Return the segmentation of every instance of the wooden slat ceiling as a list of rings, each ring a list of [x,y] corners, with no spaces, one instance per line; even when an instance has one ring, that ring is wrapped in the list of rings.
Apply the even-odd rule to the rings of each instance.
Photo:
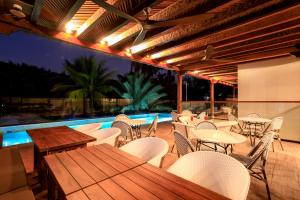
[[[156,21],[163,21],[203,14],[193,23],[155,29],[148,31],[143,41],[136,45],[132,44],[141,29],[141,25],[132,20],[126,19],[106,10],[99,5],[100,0],[59,0],[21,1],[31,6],[32,14],[25,20],[15,20],[7,17],[7,11],[14,1],[10,0],[0,0],[0,17],[4,16],[0,22],[0,26],[5,24],[22,28],[41,34],[42,33],[51,37],[130,59],[164,68],[183,72],[197,77],[217,80],[222,83],[237,84],[237,64],[259,60],[268,59],[289,55],[299,50],[295,45],[300,43],[300,1],[280,0],[177,0],[106,0],[107,3],[128,14],[142,21],[146,20],[143,8],[151,7],[148,14],[149,20]],[[212,45],[215,49],[211,60],[203,60],[208,45]],[[5,32],[3,27],[0,31]]]

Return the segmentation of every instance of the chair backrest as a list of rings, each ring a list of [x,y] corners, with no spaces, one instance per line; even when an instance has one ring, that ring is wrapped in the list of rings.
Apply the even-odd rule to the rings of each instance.
[[[271,130],[277,132],[279,132],[280,128],[281,129],[283,122],[283,117],[276,117],[272,119],[271,124]]]
[[[143,138],[135,140],[119,148],[122,150],[139,158],[155,166],[160,167],[162,158],[167,154],[169,146],[167,142],[164,140],[160,138],[154,137],[145,137],[147,138]]]
[[[182,116],[178,118],[179,120],[179,122],[186,124],[190,124],[191,122],[191,116]]]
[[[183,123],[177,122],[172,122],[173,126],[174,126],[174,130],[176,130],[178,131],[182,134],[187,138],[192,138],[193,136],[192,132],[193,133],[194,126],[188,125]]]
[[[252,158],[251,159],[249,163],[248,162],[246,167],[249,169],[251,169],[257,161],[261,158],[263,162],[263,165],[265,165],[268,155],[269,149],[273,141],[274,136],[274,132],[270,131],[271,132],[266,133],[255,147],[248,153],[248,157]]]
[[[174,130],[174,138],[176,146],[177,151],[180,156],[182,156],[188,153],[196,151],[195,147],[194,146],[189,140],[188,138],[183,135],[185,133],[182,133],[178,130]]]
[[[233,114],[229,113],[228,116],[228,120],[231,121],[237,121],[237,119]]]
[[[248,117],[253,117],[260,118],[261,116],[259,114],[255,113],[251,113],[246,116]]]
[[[196,129],[215,129],[216,131],[217,128],[215,124],[209,121],[202,121],[196,125]]]
[[[121,136],[128,137],[128,135],[131,139],[132,141],[133,139],[133,131],[130,125],[125,122],[121,121],[115,121],[113,122],[111,127],[115,127],[120,129],[121,131]]]
[[[120,114],[115,117],[115,121],[125,121],[129,119],[130,118],[126,115],[124,114]]]
[[[193,114],[190,110],[183,110],[181,114],[184,115],[188,115],[189,116]]]
[[[176,161],[168,170],[170,172],[176,175],[209,189],[229,198],[229,199],[238,200],[246,199],[248,193],[250,182],[250,178],[248,170],[241,163],[235,159],[227,155],[221,153],[208,151],[198,151],[187,154]]]
[[[155,136],[156,130],[157,130],[158,116],[156,116],[152,122],[148,129],[148,132],[146,136],[147,137]]]
[[[120,129],[116,127],[110,127],[112,128],[108,128],[99,130],[89,133],[89,135],[96,138],[97,140],[94,142],[88,143],[88,147],[89,146],[106,143],[111,145],[113,146],[117,146],[117,139],[120,134],[121,134],[121,129]]]
[[[202,112],[196,117],[201,120],[205,120],[206,112]]]
[[[27,182],[25,170],[21,157],[17,148],[15,147],[10,147],[8,148],[4,148],[0,149],[0,195],[16,189],[27,185]]]
[[[101,128],[101,123],[92,123],[88,124],[82,125],[74,129],[80,132],[88,134],[89,133],[97,130]]]
[[[173,122],[177,122],[178,120],[178,116],[176,112],[172,111],[171,114],[172,120]]]

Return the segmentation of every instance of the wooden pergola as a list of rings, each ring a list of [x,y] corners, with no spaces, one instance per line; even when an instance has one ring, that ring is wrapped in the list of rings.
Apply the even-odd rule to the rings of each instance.
[[[193,0],[88,0],[0,0],[0,33],[9,34],[18,30],[23,30],[40,35],[96,50],[100,52],[155,66],[160,68],[177,71],[178,85],[177,94],[177,110],[181,113],[182,89],[182,77],[186,74],[211,81],[211,108],[213,114],[214,90],[214,84],[219,83],[236,87],[237,81],[237,65],[243,63],[286,56],[300,51],[296,46],[300,41],[300,1],[280,0]],[[11,10],[16,9],[20,12],[20,8],[15,8],[14,4],[21,6],[22,12],[27,16],[21,19],[14,16]],[[148,27],[148,31],[140,41],[136,41],[137,35],[144,29]],[[213,47],[213,53],[208,56],[208,47]],[[149,24],[156,24],[156,28],[149,28]],[[112,8],[117,9],[120,13],[112,12]],[[108,4],[111,9],[106,9]]]

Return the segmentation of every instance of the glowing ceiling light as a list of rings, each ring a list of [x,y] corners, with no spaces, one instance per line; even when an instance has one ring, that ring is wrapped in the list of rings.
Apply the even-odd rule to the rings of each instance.
[[[200,72],[199,70],[196,70],[191,73],[196,74]]]
[[[128,48],[125,50],[125,55],[129,56],[130,58],[132,55],[132,50]]]
[[[104,38],[100,41],[100,43],[104,42],[109,46],[113,45],[114,44],[115,44],[123,39],[123,38],[122,34],[118,35],[111,35]]]
[[[147,44],[143,43],[140,44],[135,46],[134,46],[130,48],[132,53],[133,53],[133,54],[138,52],[142,50],[147,48]]]
[[[68,22],[65,26],[66,33],[70,34],[74,34],[72,33],[76,32],[77,27],[76,26],[74,23],[70,22]]]
[[[219,77],[213,77],[213,79],[217,81],[222,79]]]
[[[170,59],[165,62],[169,64],[170,64],[174,62],[174,60],[172,59]]]
[[[101,40],[100,43],[101,45],[106,46],[108,45],[108,42],[105,40]]]

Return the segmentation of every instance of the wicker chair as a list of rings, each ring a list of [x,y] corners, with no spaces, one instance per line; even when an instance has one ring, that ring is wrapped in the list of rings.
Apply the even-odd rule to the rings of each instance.
[[[183,123],[177,122],[172,122],[173,128],[173,134],[175,130],[179,131],[179,133],[184,134],[182,135],[190,140],[194,138],[192,130],[194,129],[194,126],[188,125]],[[176,145],[176,144],[174,143],[171,149],[171,151],[172,153],[174,149]]]
[[[215,124],[209,121],[202,121],[196,125],[195,129],[199,130],[200,129],[212,129],[217,130],[217,128]],[[213,144],[213,146],[207,144],[212,144],[208,142],[205,142],[205,143],[200,140],[197,140],[196,149],[199,150],[200,150],[202,144],[203,145],[207,147],[216,151],[217,149],[217,145],[215,144]]]
[[[196,148],[194,146],[187,137],[184,136],[184,133],[180,132],[179,130],[175,130],[174,133],[174,138],[177,151],[177,153],[178,157],[182,156],[190,152],[192,152],[196,151]]]
[[[239,122],[237,118],[232,114],[228,114],[228,120],[231,121],[236,121],[239,123],[236,125],[231,127],[230,131],[236,132],[240,134],[242,134],[248,136],[249,136],[250,132],[249,129],[243,128],[243,124],[240,123],[242,122]]]
[[[272,119],[270,127],[271,127],[271,131],[274,132],[274,139],[277,139],[279,142],[282,150],[284,150],[281,140],[279,132],[282,126],[283,122],[283,117],[276,117]],[[272,147],[274,153],[274,146],[272,142]]]
[[[88,134],[89,135],[96,138],[96,140],[95,142],[91,142],[86,145],[88,146],[92,146],[94,145],[106,143],[111,145],[113,146],[117,146],[118,144],[118,139],[121,133],[121,129],[114,127],[110,128],[107,128],[99,130],[97,130]]]
[[[76,130],[83,133],[87,134],[95,131],[101,128],[101,123],[92,123],[90,124],[82,125],[76,128],[73,128]]]
[[[186,124],[191,124],[191,116],[184,115],[186,116],[182,116],[178,118],[179,120],[179,122]]]
[[[252,176],[262,181],[266,184],[266,188],[268,197],[268,199],[271,199],[267,178],[265,170],[265,166],[267,159],[270,146],[273,141],[274,133],[271,131],[264,135],[260,141],[246,156],[237,154],[233,154],[229,155],[241,162],[249,171],[251,176]],[[260,164],[255,165],[257,164],[259,160],[261,160]]]
[[[123,114],[120,114],[115,117],[115,121],[125,121],[130,119],[127,115]]]
[[[177,122],[178,120],[178,114],[176,112],[172,111],[171,114],[172,120],[173,122]]]
[[[202,112],[196,117],[201,120],[205,120],[206,112]]]
[[[142,132],[145,136],[146,137],[155,137],[156,129],[157,131],[158,116],[156,116],[149,127],[148,128],[146,132]]]
[[[248,192],[250,183],[250,178],[249,174],[247,170],[241,163],[227,155],[216,152],[204,151],[198,151],[187,154],[176,161],[168,170],[169,172],[188,180],[209,189],[218,193],[230,199],[237,200],[246,200]]]
[[[183,110],[181,114],[184,115],[190,116],[194,114],[189,110]]]
[[[127,144],[121,147],[120,149],[139,158],[144,160],[153,165],[159,167],[161,167],[164,156],[167,154],[169,146],[167,142],[165,140],[155,137],[146,137],[148,138],[144,138],[138,139]]]
[[[127,143],[134,140],[135,138],[134,133],[131,126],[125,122],[121,121],[114,121],[111,127],[115,127],[120,129],[121,131],[120,137],[118,139],[117,146],[119,146]]]

